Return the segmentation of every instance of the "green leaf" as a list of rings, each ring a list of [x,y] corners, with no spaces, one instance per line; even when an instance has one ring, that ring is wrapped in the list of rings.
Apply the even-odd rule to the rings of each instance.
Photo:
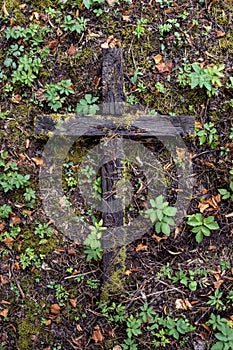
[[[162,232],[167,236],[171,235],[170,234],[170,226],[166,223],[162,222],[161,225]]]
[[[203,235],[202,232],[199,232],[197,233],[195,238],[196,238],[197,243],[201,243],[203,239]]]
[[[196,214],[188,215],[188,222],[187,220],[188,225],[193,226],[198,226],[202,225],[203,219],[203,218],[202,214],[198,213]]]
[[[177,208],[169,206],[163,209],[163,213],[167,215],[168,216],[175,216],[176,212],[177,212]]]

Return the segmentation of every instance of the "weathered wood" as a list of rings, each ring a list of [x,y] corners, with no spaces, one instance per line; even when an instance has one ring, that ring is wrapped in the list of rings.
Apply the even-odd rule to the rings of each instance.
[[[102,77],[102,96],[103,110],[102,112],[105,116],[106,114],[115,115],[121,115],[123,110],[122,109],[122,102],[126,101],[126,99],[123,90],[123,84],[124,80],[123,75],[123,63],[122,50],[118,48],[113,48],[111,49],[104,49],[103,52]]]
[[[114,134],[129,138],[134,136],[147,137],[172,136],[186,136],[194,132],[194,118],[191,116],[174,116],[156,115],[154,116],[148,115],[140,116],[134,118],[129,122],[124,116],[120,119],[117,117],[109,119],[90,116],[81,117],[77,116],[72,116],[66,124],[65,120],[63,125],[67,125],[67,129],[78,130],[81,128],[85,131],[83,136],[90,137],[103,137],[109,134]],[[54,131],[56,128],[56,122],[49,116],[38,116],[37,121],[36,134],[45,134]]]

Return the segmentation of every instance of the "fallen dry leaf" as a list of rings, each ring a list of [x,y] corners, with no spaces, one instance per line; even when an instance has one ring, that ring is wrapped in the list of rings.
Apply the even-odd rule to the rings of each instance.
[[[170,61],[168,62],[160,62],[155,66],[159,74],[168,73],[170,73],[172,69],[172,62]]]
[[[4,16],[8,17],[9,15],[8,10],[7,12],[5,1],[3,1],[2,10],[2,11],[4,15]]]
[[[161,240],[165,240],[168,239],[168,236],[165,236],[161,237],[154,234],[153,233],[152,238],[155,238],[159,243]]]
[[[2,310],[0,312],[0,316],[4,317],[8,317],[7,316],[9,312],[9,310],[7,309]]]
[[[35,99],[42,102],[46,100],[46,98],[44,94],[45,90],[43,88],[39,88],[38,90],[34,92],[34,95]]]
[[[60,313],[61,307],[57,304],[52,304],[50,310],[52,314],[56,315]]]
[[[136,252],[142,251],[143,250],[147,250],[148,248],[148,246],[146,245],[144,245],[140,243],[140,245],[139,243],[137,247],[136,248]]]
[[[114,346],[112,350],[122,350],[122,347],[118,345]]]
[[[200,202],[198,205],[198,207],[201,213],[203,213],[208,207],[209,209],[209,204],[204,202]]]
[[[156,56],[152,56],[152,58],[155,62],[156,65],[160,63],[162,60],[163,59],[161,54],[157,54]]]
[[[68,55],[69,57],[75,54],[76,54],[76,49],[74,45],[71,45],[68,50]]]
[[[227,34],[226,33],[222,31],[217,30],[215,31],[218,38],[219,37],[223,37]]]
[[[47,41],[46,46],[52,50],[55,50],[59,42],[58,40],[54,40],[49,42],[48,43]]]
[[[16,104],[19,104],[21,102],[22,96],[18,94],[14,95],[12,97],[12,102]]]
[[[6,305],[10,305],[12,303],[10,302],[5,300],[1,300],[1,304]]]
[[[14,242],[14,238],[10,237],[7,237],[4,239],[4,243],[8,246],[6,247],[11,248],[12,247]]]
[[[13,213],[9,215],[11,215],[11,221],[13,225],[13,226],[18,225],[21,221],[20,217]]]
[[[77,305],[77,299],[69,299],[70,304],[75,308]]]
[[[113,6],[115,4],[115,0],[106,0],[106,2],[107,2],[109,6]]]
[[[122,17],[123,21],[130,22],[130,16],[126,15],[122,15]]]
[[[98,325],[94,327],[93,333],[91,339],[92,339],[96,342],[94,343],[102,342],[104,338],[102,334],[99,326]]]
[[[3,220],[1,223],[0,221],[0,232],[3,232],[6,226],[6,224]]]
[[[82,332],[83,331],[82,327],[78,324],[77,326],[76,324],[76,328],[78,332]]]
[[[222,284],[224,281],[220,279],[218,280],[214,282],[213,281],[214,287],[214,288],[219,289]]]
[[[176,299],[175,304],[176,309],[186,310],[191,309],[192,309],[192,305],[191,304],[187,298],[183,299]]]
[[[31,159],[36,165],[41,167],[42,166],[44,165],[43,159],[38,157],[32,157]]]

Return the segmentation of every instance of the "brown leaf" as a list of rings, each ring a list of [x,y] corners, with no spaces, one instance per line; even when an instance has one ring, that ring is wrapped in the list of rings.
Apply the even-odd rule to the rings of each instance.
[[[0,232],[3,232],[6,226],[6,224],[3,220],[1,223],[0,221]]]
[[[82,332],[83,331],[82,327],[78,324],[77,323],[76,328],[78,332]]]
[[[205,324],[201,324],[202,327],[210,333],[211,331],[210,327],[209,326]]]
[[[3,284],[8,284],[9,282],[9,278],[8,277],[4,275],[0,275],[0,278],[1,284],[5,285]]]
[[[77,305],[77,299],[69,299],[70,304],[75,308]]]
[[[106,0],[106,2],[107,2],[109,6],[113,6],[115,2],[115,0]]]
[[[118,346],[120,345],[115,345],[117,346],[114,346],[112,350],[122,350],[122,347]]]
[[[140,245],[139,243],[137,247],[136,248],[136,252],[138,252],[142,250],[147,250],[148,248],[148,246],[146,245],[144,245],[140,243]]]
[[[198,205],[198,207],[201,213],[203,213],[208,207],[209,209],[209,204],[204,202],[200,202]]]
[[[52,40],[54,41],[47,42],[46,45],[49,49],[54,50],[55,50],[59,42],[58,40]]]
[[[154,234],[153,233],[152,238],[154,238],[159,242],[162,240],[167,240],[168,238],[168,236],[165,236],[161,237]]]
[[[46,100],[46,98],[44,94],[45,90],[41,88],[38,89],[38,90],[34,92],[34,95],[35,99],[42,102]]]
[[[155,62],[156,65],[160,63],[162,60],[163,59],[161,54],[157,54],[156,56],[152,56],[152,58]]]
[[[222,284],[224,281],[220,279],[218,280],[214,282],[213,281],[214,287],[214,288],[219,289]]]
[[[212,245],[211,244],[208,248],[209,251],[216,251],[217,249],[217,247]]]
[[[14,95],[13,95],[11,100],[12,100],[13,103],[18,104],[21,102],[22,96],[18,94]]]
[[[227,34],[226,33],[222,31],[217,30],[215,31],[218,38],[219,37],[223,37]]]
[[[170,61],[168,62],[161,62],[159,63],[155,66],[158,72],[159,73],[161,74],[166,73],[170,73],[172,68],[172,62]]]
[[[44,165],[43,159],[38,157],[32,157],[31,159],[36,165],[41,167],[42,166]]]
[[[21,221],[20,217],[13,213],[9,215],[11,215],[11,221],[13,225],[13,226],[18,225]]]
[[[7,12],[5,1],[3,1],[2,10],[2,11],[4,15],[4,16],[8,17],[9,15],[8,10]]]
[[[9,310],[7,309],[2,310],[0,312],[0,316],[4,317],[8,317],[7,316],[9,312]]]
[[[61,307],[57,304],[52,304],[50,310],[52,314],[56,315],[60,313]]]
[[[186,310],[191,309],[192,309],[192,305],[191,304],[187,298],[183,299],[176,299],[175,304],[176,309]]]
[[[122,17],[123,21],[130,22],[130,16],[126,15],[122,15]]]
[[[68,55],[69,57],[75,54],[76,54],[76,49],[74,45],[71,45],[68,50]]]
[[[102,334],[99,326],[98,325],[94,327],[93,333],[91,339],[92,339],[96,342],[94,343],[102,342],[104,338]]]
[[[5,300],[1,300],[1,304],[6,305],[10,305],[12,303]]]
[[[14,238],[10,237],[6,237],[4,240],[4,242],[10,249],[12,247],[14,242]]]

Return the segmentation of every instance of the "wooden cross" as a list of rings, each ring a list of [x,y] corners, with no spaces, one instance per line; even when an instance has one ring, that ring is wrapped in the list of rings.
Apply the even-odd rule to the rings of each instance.
[[[122,50],[118,48],[103,49],[102,82],[102,108],[101,113],[102,117],[84,116],[76,116],[76,125],[80,125],[89,126],[85,130],[85,136],[92,138],[100,138],[108,136],[110,134],[115,137],[122,138],[139,138],[175,137],[188,135],[194,131],[194,119],[190,116],[155,116],[141,115],[137,116],[135,110],[135,117],[129,121],[124,115],[124,103],[126,100],[123,88],[123,65]],[[114,158],[110,161],[108,161],[101,167],[102,187],[102,197],[104,205],[102,217],[104,222],[104,226],[109,228],[114,227],[123,227],[124,213],[122,209],[118,210],[114,208],[116,201],[113,194],[114,190],[114,184],[122,178],[123,166],[120,157]],[[113,265],[114,250],[112,248],[103,253],[103,282],[108,281]],[[50,117],[39,117],[37,125],[37,132],[41,134],[46,131],[55,129],[55,123]],[[105,210],[108,206],[112,210]]]

